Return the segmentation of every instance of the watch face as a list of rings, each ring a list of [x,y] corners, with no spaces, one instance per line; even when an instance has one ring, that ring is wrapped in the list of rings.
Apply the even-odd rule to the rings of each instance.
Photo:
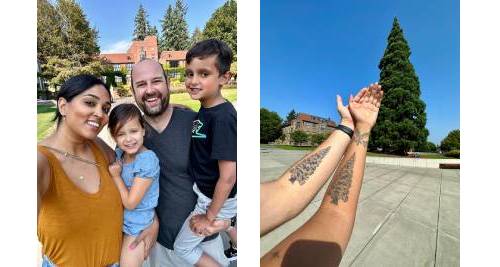
[[[238,217],[235,216],[231,218],[231,226],[233,226],[233,228],[236,224],[236,218]]]

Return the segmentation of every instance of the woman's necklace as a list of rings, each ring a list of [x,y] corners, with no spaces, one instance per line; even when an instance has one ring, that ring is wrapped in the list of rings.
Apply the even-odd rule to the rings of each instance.
[[[64,157],[68,158],[68,157],[79,161],[99,167],[100,165],[97,163],[93,161],[88,160],[81,157],[68,152],[63,151],[49,146],[43,146],[58,153],[63,155]],[[80,180],[84,180],[84,176],[80,175],[79,178]]]

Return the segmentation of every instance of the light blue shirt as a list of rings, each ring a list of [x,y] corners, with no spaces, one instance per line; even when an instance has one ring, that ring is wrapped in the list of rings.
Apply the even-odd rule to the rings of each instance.
[[[134,161],[130,163],[124,163],[122,166],[121,176],[128,190],[132,187],[134,178],[138,177],[153,180],[152,184],[146,192],[141,201],[134,210],[124,209],[124,215],[123,232],[128,235],[134,236],[139,235],[141,231],[149,226],[153,222],[154,214],[154,208],[158,205],[159,189],[159,180],[160,170],[159,161],[155,153],[151,150],[147,150],[137,154]],[[117,147],[115,152],[118,159],[122,159],[123,152],[124,151]]]

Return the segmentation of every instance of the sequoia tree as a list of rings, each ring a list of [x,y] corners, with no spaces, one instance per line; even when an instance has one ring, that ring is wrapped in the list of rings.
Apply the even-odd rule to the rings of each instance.
[[[427,137],[429,133],[425,127],[426,121],[425,103],[420,98],[421,91],[419,81],[414,68],[410,61],[410,48],[404,36],[397,18],[394,18],[392,29],[388,37],[388,43],[383,56],[379,64],[380,74],[379,82],[384,90],[384,98],[379,113],[377,122],[372,132],[369,145],[371,149],[381,148],[385,152],[403,154],[426,144]]]

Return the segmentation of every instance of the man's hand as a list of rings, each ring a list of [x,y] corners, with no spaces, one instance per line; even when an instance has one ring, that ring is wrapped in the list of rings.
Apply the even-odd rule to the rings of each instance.
[[[142,231],[129,246],[130,249],[135,249],[136,246],[142,241],[144,241],[145,245],[144,260],[146,260],[149,255],[151,249],[156,243],[159,228],[159,224],[157,216],[155,215],[153,222],[150,226]]]
[[[120,161],[116,161],[112,163],[111,163],[108,168],[110,173],[113,178],[116,177],[121,177],[121,169],[122,171],[121,163]]]
[[[190,227],[193,232],[194,233],[200,236],[203,236],[206,228],[211,225],[212,222],[209,220],[206,214],[197,214],[199,215],[194,215],[190,220]]]
[[[376,83],[364,88],[349,102],[349,106],[348,108],[354,120],[356,129],[362,130],[364,132],[368,132],[372,129],[376,122],[380,106],[383,96],[383,92],[381,86]]]

